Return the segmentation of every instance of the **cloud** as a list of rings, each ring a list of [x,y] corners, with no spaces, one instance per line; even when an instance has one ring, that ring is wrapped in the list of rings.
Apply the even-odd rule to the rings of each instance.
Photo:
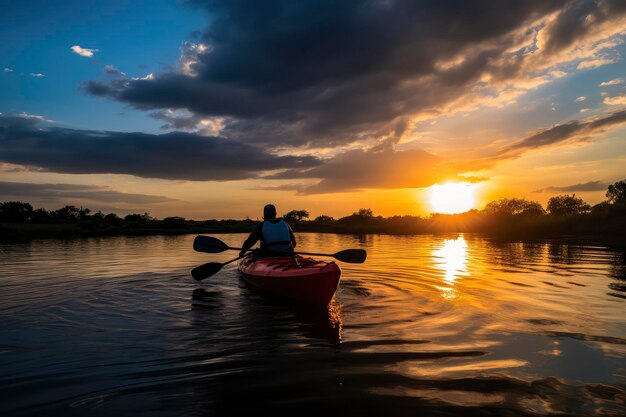
[[[189,133],[175,132],[159,135],[45,127],[39,118],[33,117],[0,116],[0,162],[35,167],[47,171],[77,174],[112,173],[152,178],[192,180],[230,180],[251,178],[274,179],[305,179],[313,182],[297,191],[306,194],[352,191],[368,188],[409,188],[424,187],[446,180],[478,180],[459,176],[464,164],[451,162],[422,150],[396,151],[387,147],[348,151],[323,160],[308,156],[276,156],[254,146],[218,137],[208,137]]]
[[[268,190],[294,190],[301,194],[313,194],[355,191],[366,189],[411,188],[427,187],[433,184],[450,180],[469,181],[480,181],[485,179],[479,178],[463,177],[459,175],[463,170],[463,164],[451,162],[422,150],[416,150],[396,151],[388,148],[380,150],[353,150],[342,153],[332,158],[325,160],[323,165],[311,169],[301,170],[288,170],[264,177],[268,179],[316,179],[320,181],[312,184],[291,184],[262,188]]]
[[[30,171],[28,169],[22,166],[4,163],[0,162],[0,172],[9,173],[18,173]]]
[[[30,117],[0,116],[0,161],[13,164],[31,166],[54,172],[78,174],[106,173],[135,175],[140,177],[179,180],[234,180],[258,177],[263,172],[282,169],[303,169],[319,165],[321,161],[311,156],[278,156],[252,145],[219,137],[209,137],[183,132],[173,132],[161,135],[73,129],[43,126],[39,119]]]
[[[606,97],[604,98],[603,103],[609,105],[626,105],[626,95],[620,95],[622,96]]]
[[[605,191],[609,184],[604,182],[598,181],[588,181],[590,182],[564,186],[551,186],[537,190],[533,191],[535,193],[558,192],[582,192],[601,191]]]
[[[180,110],[172,109],[166,109],[150,113],[150,116],[156,119],[165,121],[166,123],[160,129],[171,130],[169,129],[190,131],[201,134],[205,136],[217,136],[221,134],[225,126],[225,119],[219,117],[207,118],[196,115],[184,109]]]
[[[178,200],[162,196],[126,193],[115,191],[103,186],[71,184],[44,184],[0,181],[0,198],[5,199],[13,198],[29,200],[33,198],[38,199],[66,201],[70,199],[95,201],[98,202],[132,204],[154,204],[177,201]]]
[[[264,184],[260,189],[269,190],[291,190],[301,194],[313,194],[358,191],[366,189],[419,188],[446,181],[480,181],[485,179],[466,176],[468,172],[491,167],[503,161],[519,157],[527,152],[559,144],[585,142],[602,133],[626,123],[626,110],[580,121],[576,120],[531,133],[525,137],[501,148],[492,156],[471,160],[453,160],[441,157],[419,149],[397,150],[392,146],[378,146],[367,149],[359,148],[341,152],[324,159],[307,156],[278,156],[251,145],[219,137],[208,137],[190,133],[174,132],[160,135],[52,128],[42,128],[41,119],[33,116],[17,117],[0,116],[0,161],[57,172],[74,173],[105,173],[126,174],[152,178],[199,180],[227,180],[253,178],[267,180],[299,180],[303,182],[277,185]]]
[[[156,119],[165,121],[167,123],[161,127],[164,129],[174,129],[194,131],[202,121],[202,117],[193,114],[185,109],[178,110],[176,109],[164,109],[166,110],[161,110],[150,113],[150,116]]]
[[[154,77],[153,73],[150,73],[143,77],[134,77],[130,80],[134,80],[134,81],[138,80],[145,81],[149,81],[154,79]]]
[[[29,75],[33,77],[37,77],[37,78],[41,77],[45,77],[45,74],[41,73],[30,73]]]
[[[548,51],[554,51],[563,50],[571,46],[575,46],[586,35],[592,34],[596,31],[601,30],[601,26],[608,24],[620,22],[613,19],[623,14],[625,10],[623,3],[619,0],[611,1],[579,0],[568,2],[561,8],[557,14],[549,19],[549,23],[545,29],[545,38],[541,43],[541,47]]]
[[[22,113],[15,113],[9,116],[1,116],[1,113],[0,115],[0,119],[1,121],[3,117],[6,118],[16,118],[29,120],[33,122],[45,122],[54,123],[54,121],[49,119],[47,119],[43,116],[39,115],[35,115],[29,114],[25,112],[20,112]]]
[[[220,118],[223,122],[222,136],[271,147],[284,146],[337,147],[356,142],[399,141],[411,132],[415,122],[461,111],[470,111],[482,106],[502,106],[513,102],[525,92],[562,76],[573,67],[587,68],[617,59],[614,51],[621,41],[616,36],[625,32],[626,12],[623,0],[582,1],[564,2],[551,0],[480,2],[464,1],[442,2],[416,2],[411,0],[338,2],[316,0],[293,2],[222,2],[188,1],[209,14],[211,23],[198,37],[197,42],[183,44],[177,69],[153,74],[150,79],[114,80],[109,82],[89,81],[84,88],[93,95],[104,96],[148,111],[183,110],[192,113],[195,120]]]
[[[303,184],[276,185],[303,193],[350,191],[369,188],[423,187],[445,180],[456,179],[480,164],[493,164],[542,147],[585,140],[620,123],[604,116],[596,120],[576,121],[538,131],[500,148],[493,156],[469,163],[449,160],[421,150],[396,150],[395,145],[410,138],[417,122],[485,106],[496,107],[512,104],[523,94],[596,61],[618,59],[616,50],[626,29],[626,7],[623,0],[532,0],[417,2],[411,0],[339,2],[319,0],[292,2],[223,2],[188,1],[210,15],[210,26],[199,32],[195,42],[182,44],[178,65],[143,77],[89,81],[83,86],[90,94],[109,98],[146,111],[175,131],[160,135],[63,129],[44,129],[31,125],[5,126],[0,142],[0,160],[59,172],[82,173],[108,172],[169,179],[218,180],[253,178],[292,180]],[[311,152],[311,148],[323,148],[336,156],[323,158],[282,154]]]
[[[499,147],[492,155],[465,161],[462,168],[462,172],[469,172],[491,168],[499,163],[518,158],[529,152],[560,145],[566,145],[586,143],[608,131],[626,124],[626,109],[583,120],[575,120],[532,132],[523,138]]]
[[[579,110],[580,113],[584,113],[589,111],[593,109],[590,108],[583,108]]]
[[[200,63],[201,56],[209,51],[209,47],[201,43],[184,42],[181,48],[181,52],[179,60],[179,65],[182,73],[189,76],[194,76],[198,75],[198,74],[195,68],[195,65]]]
[[[620,85],[621,84],[625,81],[624,80],[623,78],[618,78],[605,82],[600,83],[600,85],[601,87],[608,86]]]
[[[577,69],[580,70],[592,69],[611,64],[615,63],[619,60],[615,57],[611,58],[600,58],[589,60],[583,61],[578,64]]]
[[[501,158],[516,157],[526,151],[568,142],[584,142],[611,129],[626,123],[626,109],[583,121],[575,120],[537,131],[522,139],[501,149],[498,154]]]
[[[587,97],[585,96],[581,96],[575,99],[577,100],[574,101],[578,102],[581,102],[587,100]]]
[[[104,69],[105,74],[115,77],[124,77],[127,75],[126,74],[115,67],[116,66],[110,65],[105,65],[103,71]]]
[[[3,72],[10,73],[10,72],[14,72],[13,69],[6,67],[3,70]]]
[[[72,52],[73,52],[81,56],[89,58],[93,57],[94,53],[99,51],[100,50],[96,49],[83,48],[78,45],[75,45],[70,48]]]

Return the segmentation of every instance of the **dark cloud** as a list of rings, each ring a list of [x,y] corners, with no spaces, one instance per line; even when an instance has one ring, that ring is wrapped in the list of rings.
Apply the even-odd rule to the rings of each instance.
[[[71,184],[43,184],[0,181],[0,199],[5,200],[17,198],[18,199],[29,199],[33,198],[40,199],[66,201],[71,199],[82,200],[86,200],[109,203],[150,204],[179,201],[167,197],[152,195],[125,193],[111,190],[103,186]]]
[[[313,194],[354,191],[366,189],[419,188],[449,180],[466,181],[480,181],[485,179],[463,176],[468,172],[491,167],[499,162],[518,157],[529,151],[557,144],[585,141],[610,129],[626,123],[626,110],[583,121],[573,121],[536,132],[503,148],[495,156],[465,161],[452,161],[418,149],[399,151],[388,145],[341,152],[332,157],[320,159],[309,156],[276,156],[263,151],[256,147],[232,140],[178,132],[161,135],[93,131],[53,128],[41,129],[42,122],[40,117],[0,117],[0,161],[37,167],[58,172],[81,173],[113,173],[172,179],[205,180],[222,180],[246,178],[261,178],[267,180],[303,180],[302,183],[259,187],[265,190],[290,190],[302,194]],[[595,187],[600,184],[588,183],[577,186]]]
[[[140,133],[129,133],[73,129],[43,126],[38,119],[19,117],[0,116],[0,161],[15,164],[37,167],[48,171],[77,174],[109,173],[134,175],[139,177],[181,180],[232,180],[258,177],[261,172],[282,169],[303,169],[320,165],[320,160],[310,156],[278,156],[251,145],[219,137],[207,137],[189,133],[175,132],[159,135]]]
[[[463,162],[466,171],[474,171],[484,169],[489,169],[501,162],[517,158],[531,151],[561,144],[585,143],[613,128],[618,127],[626,123],[626,109],[583,121],[575,120],[531,133],[524,138],[502,147],[492,155]]]
[[[539,61],[530,54],[516,52],[512,47],[532,38],[539,28],[532,25],[560,10],[545,36],[550,52],[542,50],[537,54],[557,54],[587,31],[574,29],[568,32],[562,22],[581,21],[590,15],[596,26],[624,14],[618,1],[503,0],[499,1],[350,1],[344,2],[312,0],[299,2],[283,1],[258,2],[254,1],[188,1],[209,13],[211,24],[199,37],[202,47],[187,44],[181,56],[181,70],[157,74],[151,79],[118,80],[107,83],[89,81],[85,87],[91,94],[110,97],[142,109],[186,109],[200,117],[222,117],[226,119],[222,136],[258,143],[327,146],[340,145],[386,132],[400,118],[422,113],[437,114],[447,104],[461,99],[482,80],[503,81],[530,76],[536,68],[527,68],[527,61]]]
[[[565,2],[562,12],[558,14],[554,22],[547,28],[546,39],[544,49],[548,52],[552,52],[560,50],[571,45],[606,22],[610,21],[626,13],[626,3],[622,0],[579,0],[575,1]]]
[[[601,191],[605,191],[609,184],[604,182],[598,181],[588,181],[590,182],[577,184],[566,186],[551,186],[537,190],[532,191],[536,193],[557,192],[580,192]]]
[[[530,148],[537,148],[562,142],[570,139],[581,131],[582,127],[580,121],[572,121],[567,123],[559,125],[546,129],[540,131],[516,143],[505,148],[505,152],[517,149]]]
[[[580,122],[576,120],[549,128],[541,130],[511,145],[504,148],[501,153],[506,154],[515,153],[521,150],[528,150],[556,144],[572,140],[583,141],[587,140],[592,136],[600,134],[613,127],[626,123],[626,110],[622,110],[597,118]]]

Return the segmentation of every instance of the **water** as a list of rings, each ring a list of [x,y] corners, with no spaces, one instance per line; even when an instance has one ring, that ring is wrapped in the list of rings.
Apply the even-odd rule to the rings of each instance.
[[[301,249],[332,252],[347,248],[367,248],[370,257],[364,265],[344,264],[340,290],[328,309],[306,307],[260,295],[244,285],[232,264],[199,285],[189,277],[190,269],[204,262],[228,260],[237,253],[211,255],[192,252],[192,236],[116,237],[68,240],[44,240],[0,246],[0,416],[144,415],[151,416],[241,415],[245,413],[361,415],[624,415],[626,411],[626,270],[623,254],[600,247],[551,243],[497,244],[472,235],[394,237],[373,235],[361,237],[320,234],[300,234]],[[242,234],[220,235],[226,243],[237,247],[245,238]]]

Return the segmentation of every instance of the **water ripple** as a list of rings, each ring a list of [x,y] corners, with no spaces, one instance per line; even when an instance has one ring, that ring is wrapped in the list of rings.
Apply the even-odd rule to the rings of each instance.
[[[626,317],[624,313],[626,269],[623,255],[598,246],[572,245],[560,242],[498,244],[473,235],[409,236],[301,234],[301,249],[335,251],[353,246],[368,249],[368,262],[362,265],[342,264],[343,278],[335,300],[326,308],[313,308],[267,297],[251,290],[239,278],[233,265],[198,285],[189,276],[190,269],[206,261],[227,261],[233,254],[202,255],[191,250],[192,236],[120,237],[40,241],[0,245],[0,390],[2,415],[213,415],[240,415],[248,412],[301,415],[328,413],[351,415],[624,415],[626,411]],[[240,244],[245,235],[233,234],[220,237],[233,247]]]

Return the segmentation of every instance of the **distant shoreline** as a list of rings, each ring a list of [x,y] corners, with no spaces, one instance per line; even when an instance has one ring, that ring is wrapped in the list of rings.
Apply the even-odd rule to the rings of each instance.
[[[192,223],[204,223],[192,221],[184,227],[165,227],[161,225],[144,225],[137,227],[85,228],[78,224],[34,224],[0,223],[0,242],[13,242],[28,241],[36,239],[66,239],[100,237],[133,236],[169,236],[193,234],[207,234],[250,233],[254,228],[256,221],[214,221],[229,223],[217,226]],[[331,224],[321,225],[313,221],[293,223],[294,233],[327,233],[351,235],[389,235],[396,236],[463,234],[477,235],[497,241],[510,242],[520,241],[527,242],[551,240],[564,240],[587,244],[594,243],[604,245],[621,250],[626,249],[626,245],[622,233],[615,231],[590,232],[577,234],[571,233],[551,233],[547,231],[540,233],[528,229],[514,233],[509,230],[505,232],[496,230],[489,231],[472,228],[465,230],[458,228],[441,228],[437,230],[412,230],[402,231],[378,230],[372,227],[343,227]]]
[[[538,202],[515,198],[505,198],[488,203],[483,210],[472,210],[457,214],[432,214],[426,218],[411,215],[384,217],[375,215],[371,209],[362,208],[350,215],[336,219],[324,214],[309,220],[309,212],[305,210],[290,210],[282,216],[292,227],[295,232],[311,232],[359,235],[374,234],[401,235],[434,235],[450,233],[479,233],[496,241],[533,241],[549,239],[569,239],[598,242],[622,249],[626,244],[626,179],[609,186],[606,195],[608,200],[591,206],[575,195],[559,195],[551,198],[545,209]],[[122,218],[113,213],[105,214],[101,212],[92,213],[90,209],[71,205],[52,211],[41,208],[35,209],[29,203],[10,201],[0,204],[0,240],[27,240],[41,238],[61,238],[107,236],[132,236],[233,233],[249,233],[257,226],[259,220],[190,220],[176,216],[157,219],[147,214],[130,214]]]

